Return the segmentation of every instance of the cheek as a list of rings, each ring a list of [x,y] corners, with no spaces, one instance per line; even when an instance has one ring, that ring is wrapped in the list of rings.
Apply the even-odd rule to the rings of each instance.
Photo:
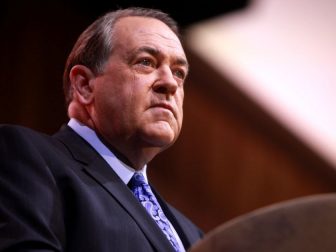
[[[109,82],[102,83],[104,82],[98,84],[102,84],[98,87],[100,88],[96,88],[95,99],[95,107],[96,111],[100,117],[100,120],[104,120],[108,121],[112,118],[116,118],[120,117],[119,113],[122,113],[124,109],[125,105],[124,104],[124,98],[125,96],[123,92],[124,92],[117,84],[113,84],[110,80]]]
[[[147,92],[139,85],[130,85],[128,89],[124,91],[123,95],[121,96],[120,94],[120,101],[118,105],[117,106],[119,107],[121,115],[120,116],[124,119],[127,124],[135,126],[140,124],[143,123],[143,117],[145,112],[149,105],[149,99],[148,92]]]
[[[182,91],[179,92],[176,99],[176,103],[179,111],[179,115],[180,121],[182,124],[183,114],[183,106],[184,96],[184,92],[182,88]]]

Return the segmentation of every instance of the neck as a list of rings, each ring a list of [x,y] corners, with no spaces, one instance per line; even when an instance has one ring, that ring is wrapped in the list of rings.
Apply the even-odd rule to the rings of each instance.
[[[148,163],[159,153],[165,148],[150,145],[142,140],[135,137],[127,137],[123,135],[118,137],[104,135],[104,133],[99,131],[99,127],[97,128],[88,111],[80,104],[74,101],[68,106],[68,112],[69,116],[76,119],[87,126],[94,130],[99,138],[118,158],[120,160],[129,166],[136,170],[140,170]]]
[[[119,141],[114,141],[110,143],[109,141],[105,140],[105,138],[98,134],[98,136],[103,143],[117,156],[119,160],[120,160],[129,166],[136,170],[141,170],[147,164],[160,152],[161,152],[161,148],[153,147],[144,147],[134,146],[128,143],[124,144],[118,144]]]

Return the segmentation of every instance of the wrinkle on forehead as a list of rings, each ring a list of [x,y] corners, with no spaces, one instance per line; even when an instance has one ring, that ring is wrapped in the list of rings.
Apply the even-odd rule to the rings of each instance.
[[[174,50],[175,52],[180,54],[181,56],[185,57],[185,54],[182,46],[179,40],[176,40],[173,38],[165,36],[159,33],[143,33],[141,37],[141,35],[137,37],[137,40],[145,45],[151,46],[156,48],[157,50],[162,51],[164,47]],[[160,38],[158,39],[155,38]]]
[[[163,32],[155,30],[154,31],[152,30],[139,29],[138,32],[139,32],[138,36],[145,38],[143,39],[154,37],[154,38],[158,37],[160,40],[167,41],[167,46],[177,48],[181,48],[182,50],[182,46],[180,41],[176,35],[175,33],[174,33],[167,27],[171,33],[172,34],[164,34]]]
[[[139,17],[125,17],[118,21],[116,29],[117,33],[116,37],[120,46],[124,48],[127,48],[128,54],[138,50],[139,48],[144,47],[151,47],[165,54],[174,54],[173,58],[178,58],[181,63],[184,61],[187,62],[184,50],[180,41],[176,34],[165,24],[159,20],[153,18]]]

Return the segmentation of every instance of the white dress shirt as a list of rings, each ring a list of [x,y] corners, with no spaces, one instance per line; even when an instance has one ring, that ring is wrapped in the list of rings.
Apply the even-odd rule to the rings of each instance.
[[[73,118],[69,120],[68,126],[70,127],[93,147],[118,175],[125,184],[127,185],[130,180],[134,174],[135,170],[118,159],[113,153],[113,152],[104,145],[97,135],[92,129],[81,123]],[[140,171],[144,176],[147,183],[148,181],[146,171],[147,167],[146,164]]]

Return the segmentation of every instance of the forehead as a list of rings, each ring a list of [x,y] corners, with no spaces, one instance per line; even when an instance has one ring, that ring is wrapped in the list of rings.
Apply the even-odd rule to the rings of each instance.
[[[153,18],[143,17],[124,17],[117,21],[115,25],[114,40],[116,42],[116,46],[121,46],[128,50],[135,50],[140,47],[147,46],[153,47],[158,49],[158,50],[169,54],[173,54],[177,57],[181,57],[185,58],[185,54],[183,48],[179,39],[175,33],[165,24],[159,20]]]

